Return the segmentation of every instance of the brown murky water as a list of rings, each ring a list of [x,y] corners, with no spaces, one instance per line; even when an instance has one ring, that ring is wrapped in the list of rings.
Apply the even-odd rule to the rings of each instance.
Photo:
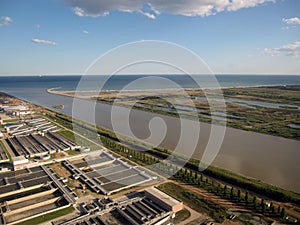
[[[213,162],[213,165],[221,167],[231,171],[261,180],[265,182],[291,190],[296,192],[300,192],[300,178],[299,174],[300,168],[300,141],[283,138],[252,132],[245,131],[232,128],[226,128],[225,136],[220,150],[217,156]],[[129,122],[131,127],[131,131],[125,130],[127,119],[124,117],[129,109],[120,107],[116,111],[116,115],[113,117],[114,123],[119,127],[114,127],[115,131],[128,135],[132,132],[137,137],[143,139],[147,138],[152,133],[149,129],[149,123],[153,118],[158,117],[162,119],[166,125],[167,129],[166,135],[162,141],[161,146],[171,149],[173,149],[178,145],[178,141],[180,136],[181,126],[178,118],[137,110],[131,110]],[[189,129],[185,130],[185,139],[180,144],[179,149],[179,153],[186,154],[194,147],[195,135],[198,125],[196,121],[186,120],[186,125]],[[201,159],[204,150],[211,130],[211,125],[206,123],[200,123],[200,134],[195,151],[193,155],[196,158]],[[96,109],[96,123],[107,128],[112,128],[111,119],[111,106],[104,104],[97,104]],[[77,109],[76,117],[90,121],[94,113],[89,114],[85,109],[89,108],[91,103],[86,101],[82,101],[80,107],[82,110]],[[160,123],[151,127],[153,133],[158,132],[163,128]]]

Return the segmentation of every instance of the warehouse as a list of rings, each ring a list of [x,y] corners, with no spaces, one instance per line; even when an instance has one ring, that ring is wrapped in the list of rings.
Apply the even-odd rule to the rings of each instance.
[[[97,193],[102,193],[108,195],[112,194],[121,190],[147,182],[153,180],[153,178],[139,167],[127,163],[122,160],[117,158],[105,151],[102,151],[99,155],[92,157],[87,157],[79,161],[66,161],[62,164],[73,174],[74,179],[79,179],[83,183],[84,183],[93,191]]]
[[[153,187],[145,190],[145,196],[146,196],[159,204],[169,211],[173,211],[175,213],[183,209],[183,204],[182,202],[177,200],[169,195],[161,191],[154,187]]]
[[[68,207],[76,204],[76,194],[70,190],[56,174],[50,169],[47,167],[42,166],[23,169],[16,172],[8,172],[0,174],[0,217],[3,224],[15,224],[41,215]]]

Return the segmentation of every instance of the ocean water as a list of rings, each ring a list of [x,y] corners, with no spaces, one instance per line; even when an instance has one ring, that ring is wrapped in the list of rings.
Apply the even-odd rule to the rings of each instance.
[[[63,90],[75,90],[82,77],[82,76],[51,76],[0,76],[0,91],[16,92],[23,91],[17,89],[45,89],[59,87]],[[233,75],[215,75],[221,87],[253,86],[282,85],[300,85],[300,75]],[[81,89],[91,90],[92,89],[97,90],[100,86],[107,90],[120,90],[126,85],[140,78],[149,77],[149,75],[145,76],[141,75],[123,75],[113,76],[105,82],[108,76],[98,76],[84,76],[84,85],[81,85]],[[189,76],[183,75],[159,75],[162,77],[176,83],[183,88],[197,88],[198,86]],[[157,83],[153,82],[145,82],[134,88],[135,89],[160,89],[173,88],[168,82],[161,82]],[[208,76],[204,75],[197,76],[199,81],[207,86],[210,86]]]

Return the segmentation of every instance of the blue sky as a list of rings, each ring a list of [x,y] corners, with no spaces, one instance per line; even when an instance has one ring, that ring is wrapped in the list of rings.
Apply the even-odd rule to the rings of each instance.
[[[185,47],[197,53],[209,66],[214,73],[221,74],[300,74],[300,0],[251,0],[247,1],[233,0],[126,0],[119,1],[110,0],[0,0],[0,75],[72,74],[82,74],[92,61],[107,51],[122,44],[142,40],[159,40],[172,42]]]

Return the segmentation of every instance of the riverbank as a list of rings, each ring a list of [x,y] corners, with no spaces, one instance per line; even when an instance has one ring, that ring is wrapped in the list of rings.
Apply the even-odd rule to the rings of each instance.
[[[211,122],[213,117],[215,122],[222,124],[225,118],[227,121],[227,126],[248,131],[252,131],[271,135],[300,140],[300,129],[292,124],[300,124],[300,86],[270,86],[256,87],[224,88],[222,90],[226,104],[226,111],[218,112],[211,112],[210,104],[218,104],[218,101],[225,101],[221,98],[211,98],[209,103],[205,97],[205,92],[210,96],[214,94],[212,89],[203,91],[199,89],[185,89],[186,97],[182,93],[175,89],[153,90],[138,90],[122,91],[120,94],[118,90],[106,90],[99,93],[96,91],[57,91],[57,88],[47,89],[49,93],[53,94],[92,100],[107,104],[112,104],[165,115],[179,117],[179,115],[184,118],[206,122]],[[187,95],[191,99],[186,99]]]

